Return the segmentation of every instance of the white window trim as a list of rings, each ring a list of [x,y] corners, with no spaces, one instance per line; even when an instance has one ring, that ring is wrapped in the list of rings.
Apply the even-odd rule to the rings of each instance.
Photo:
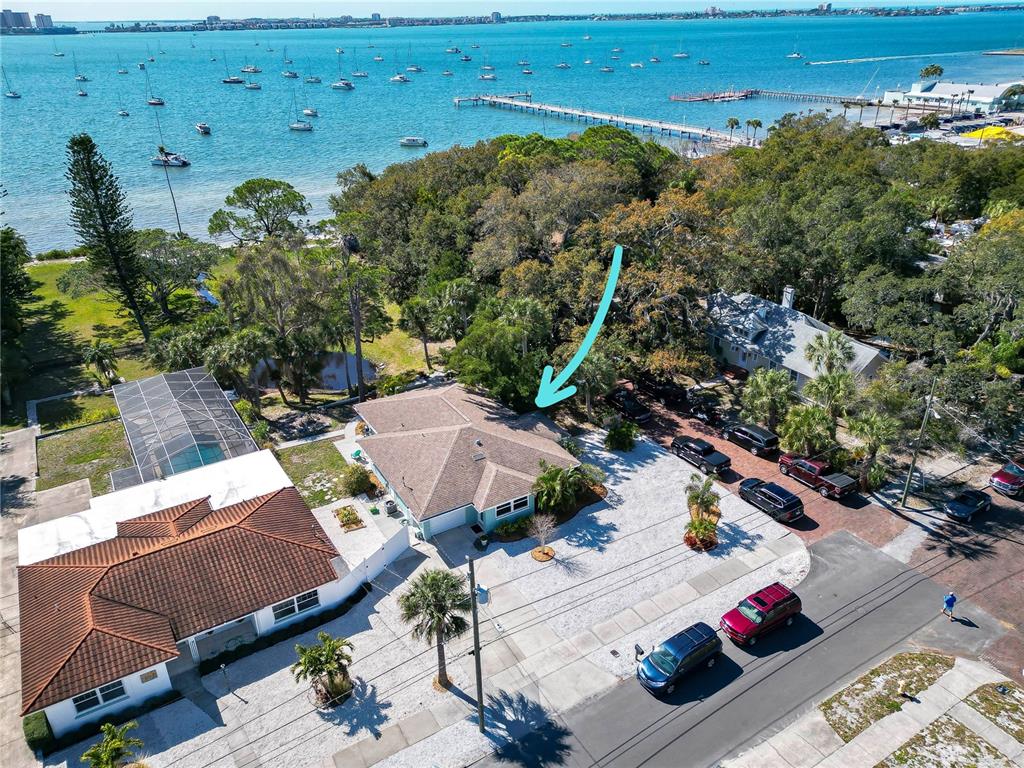
[[[275,625],[299,615],[320,607],[319,591],[315,589],[292,597],[271,606],[271,612],[273,616]],[[315,602],[308,606],[300,609],[298,605],[299,601],[303,598],[309,597],[311,595],[315,597]],[[290,608],[289,612],[279,617],[277,614],[277,608]]]
[[[119,679],[76,695],[72,697],[72,705],[75,709],[76,713],[76,718],[90,715],[109,706],[129,698],[126,689],[122,680]],[[97,703],[83,710],[79,710],[75,700],[90,694],[95,694]],[[109,687],[116,684],[121,686],[121,694],[113,698],[108,699],[101,693],[101,689]]]
[[[495,507],[495,515],[497,519],[529,508],[529,495],[521,497],[500,504]]]

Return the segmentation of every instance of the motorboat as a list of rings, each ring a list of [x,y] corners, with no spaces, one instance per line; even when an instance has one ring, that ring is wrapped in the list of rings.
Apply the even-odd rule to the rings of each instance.
[[[247,64],[241,68],[241,72],[249,74],[261,73],[262,69],[257,66]]]
[[[585,41],[590,41],[592,38],[590,34],[585,34],[582,39]]]
[[[399,144],[404,147],[427,147],[428,143],[426,139],[421,137],[410,137],[412,136],[400,139]]]
[[[632,68],[639,69],[644,68],[644,64],[641,62],[634,62],[630,64],[631,69]]]
[[[408,83],[412,81],[405,75],[401,73],[397,73],[389,79],[390,82],[395,83]]]
[[[796,51],[786,55],[786,59],[802,59],[805,57],[800,53]]]
[[[620,47],[615,47],[612,49],[612,53],[620,53],[624,50]]]
[[[525,75],[534,75],[533,70],[527,68],[522,70],[522,74]]]
[[[442,71],[442,76],[453,76],[454,73],[450,70],[445,69],[447,70]]]
[[[125,109],[122,108],[118,110],[117,114],[122,117],[128,117],[130,113]]]
[[[332,83],[330,87],[335,90],[354,90],[354,84],[346,79],[342,78],[337,81]]]
[[[406,67],[406,72],[416,73],[420,73],[424,71],[421,67],[415,64],[413,64]]]
[[[653,56],[649,58],[649,62],[652,63],[659,63],[661,62],[660,58],[656,56]]]
[[[208,123],[204,122],[199,122],[195,124],[196,131],[202,135],[211,135],[211,128]]]
[[[493,81],[497,80],[497,75],[493,73],[486,73],[479,75],[479,79],[485,81]]]
[[[297,120],[289,124],[289,129],[293,131],[302,132],[308,132],[313,130],[313,125],[311,122],[304,120]]]
[[[260,83],[255,81],[250,81],[245,84],[245,89],[254,91],[258,90],[262,90],[262,87]]]
[[[314,107],[305,107],[302,111],[305,116],[310,117],[318,117],[319,115],[318,110]]]
[[[187,167],[192,164],[185,156],[174,152],[167,151],[163,147],[159,147],[157,155],[151,159],[151,165],[155,166],[172,167]]]
[[[450,54],[457,54],[461,53],[461,49],[457,47],[453,46],[445,49],[445,53]]]
[[[464,54],[460,57],[460,61],[464,62],[468,62],[472,61],[472,57]]]
[[[562,69],[570,69],[571,65],[565,62],[561,62],[555,66],[557,67],[555,68]]]
[[[150,96],[147,100],[147,104],[151,106],[165,106],[165,102],[161,97]]]
[[[614,71],[613,67],[607,65],[605,66],[600,67],[600,71],[606,73],[610,73]]]
[[[563,42],[560,44],[562,48],[568,48],[572,47],[572,43],[565,41],[567,42]]]
[[[315,75],[309,75],[304,78],[304,82],[307,84],[320,84],[322,81],[320,77]]]
[[[292,70],[285,70],[281,72],[282,77],[290,79],[296,79],[300,76],[298,73]]]
[[[378,54],[373,57],[373,61],[378,62],[383,62],[384,60],[383,56],[379,54]]]
[[[710,65],[710,61],[703,59],[702,59],[698,61],[698,65],[700,65],[705,66]]]
[[[585,59],[583,63],[585,65],[590,65],[592,64],[592,60],[588,58],[589,59]]]
[[[146,66],[144,62],[138,62],[137,66],[139,70],[145,70]]]
[[[88,96],[88,94],[85,90],[79,89],[76,95],[80,97],[84,97]]]
[[[336,54],[342,54],[344,53],[344,49],[340,47],[336,47]]]

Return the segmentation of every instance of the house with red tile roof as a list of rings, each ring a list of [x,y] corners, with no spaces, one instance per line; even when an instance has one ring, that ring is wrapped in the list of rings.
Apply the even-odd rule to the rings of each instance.
[[[562,435],[554,424],[539,414],[518,415],[488,397],[455,384],[418,389],[361,403],[354,407],[370,431],[357,442],[417,536],[426,539],[461,525],[477,525],[488,533],[502,523],[533,513],[535,507],[533,485],[544,464],[570,467],[580,463],[557,442]]]

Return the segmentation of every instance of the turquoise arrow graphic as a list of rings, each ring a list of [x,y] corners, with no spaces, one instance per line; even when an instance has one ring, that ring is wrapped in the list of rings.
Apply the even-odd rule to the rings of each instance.
[[[576,393],[577,389],[575,385],[564,386],[586,357],[597,338],[611,304],[620,270],[622,257],[622,247],[616,245],[605,288],[595,316],[580,347],[559,375],[555,378],[553,367],[549,365],[544,368],[535,401],[536,405],[540,408],[551,406]]]

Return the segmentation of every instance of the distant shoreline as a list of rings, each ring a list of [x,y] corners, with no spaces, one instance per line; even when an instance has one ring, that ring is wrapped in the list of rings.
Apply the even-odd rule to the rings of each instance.
[[[993,56],[1024,56],[1024,48],[1014,48],[1010,49],[986,51],[982,55]]]

